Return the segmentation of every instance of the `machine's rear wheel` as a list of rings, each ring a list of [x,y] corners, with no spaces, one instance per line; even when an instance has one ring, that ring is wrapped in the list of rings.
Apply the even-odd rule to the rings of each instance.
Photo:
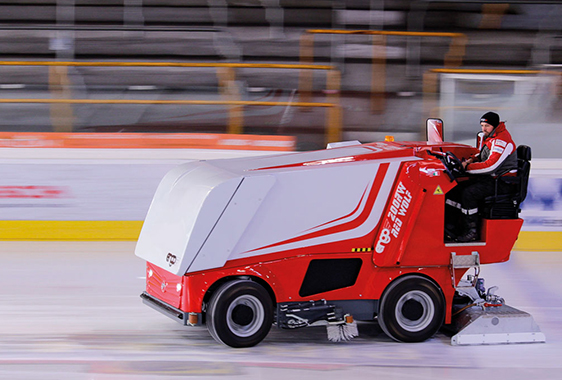
[[[206,323],[209,331],[215,340],[232,347],[251,347],[262,341],[270,330],[273,320],[273,306],[271,298],[267,291],[260,284],[247,280],[235,280],[222,285],[212,296],[208,306]]]
[[[420,276],[406,276],[395,281],[387,288],[382,297],[378,317],[379,324],[385,333],[393,339],[402,342],[421,342],[433,336],[440,328],[444,319],[444,301],[442,293],[434,283],[428,279]]]

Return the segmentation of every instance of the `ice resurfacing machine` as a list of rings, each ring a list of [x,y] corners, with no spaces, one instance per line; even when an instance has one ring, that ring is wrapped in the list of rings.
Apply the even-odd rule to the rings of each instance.
[[[206,325],[213,338],[231,347],[254,346],[264,339],[272,326],[289,329],[326,324],[330,340],[349,339],[357,335],[356,321],[376,321],[388,336],[400,342],[418,342],[431,338],[442,326],[454,329],[453,345],[534,342],[544,342],[545,338],[529,314],[506,305],[493,288],[486,290],[479,274],[480,264],[507,262],[524,220],[518,218],[520,203],[525,199],[531,149],[522,145],[518,149],[519,170],[511,194],[495,196],[486,200],[478,242],[457,243],[448,227],[446,197],[463,175],[460,159],[468,157],[477,150],[471,146],[444,142],[442,120],[430,119],[427,123],[427,142],[350,142],[331,144],[325,150],[258,157],[191,162],[178,166],[165,175],[156,191],[137,244],[135,254],[147,261],[146,290],[141,296],[146,304],[185,325]]]

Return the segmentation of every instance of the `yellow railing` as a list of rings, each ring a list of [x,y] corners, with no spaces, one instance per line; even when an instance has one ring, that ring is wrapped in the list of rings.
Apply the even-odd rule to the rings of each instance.
[[[261,68],[284,69],[292,69],[333,70],[334,66],[329,65],[275,64],[263,64],[241,63],[211,62],[188,63],[176,62],[86,62],[64,61],[0,61],[0,66],[51,66],[100,67],[177,67],[222,68]]]
[[[227,63],[217,62],[184,63],[176,62],[83,62],[61,61],[0,61],[0,66],[49,66],[49,85],[54,98],[46,99],[0,99],[0,103],[41,103],[52,104],[51,112],[55,131],[64,132],[72,132],[72,113],[71,104],[152,104],[185,105],[230,105],[229,114],[228,133],[239,134],[243,132],[243,125],[242,106],[277,106],[316,107],[327,108],[325,139],[327,143],[341,140],[342,120],[338,94],[340,83],[340,72],[331,65],[279,64]],[[221,95],[225,100],[132,100],[71,99],[67,67],[169,67],[192,68],[218,68],[217,73]],[[240,100],[240,95],[233,84],[236,79],[235,69],[241,68],[288,69],[305,71],[322,70],[327,72],[326,81],[328,96],[328,102],[280,102],[246,101]]]
[[[384,49],[377,49],[378,46],[386,47],[386,36],[425,37],[442,37],[451,38],[450,46],[444,60],[445,67],[461,67],[467,41],[467,35],[460,33],[420,32],[392,31],[366,30],[350,30],[312,29],[307,31],[301,36],[300,45],[300,62],[303,64],[312,64],[314,60],[314,34],[321,34],[364,35],[380,36],[379,40],[373,39],[373,50],[371,84],[371,110],[376,113],[384,112],[385,104],[386,74],[386,57]],[[312,90],[312,74],[308,71],[301,71],[299,90],[302,101],[310,101]]]

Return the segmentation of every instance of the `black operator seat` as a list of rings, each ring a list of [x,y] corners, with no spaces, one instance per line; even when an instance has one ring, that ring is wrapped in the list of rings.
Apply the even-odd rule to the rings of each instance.
[[[526,199],[531,163],[531,147],[524,145],[517,146],[517,153],[518,167],[516,176],[501,176],[496,178],[496,190],[495,195],[491,196],[485,198],[484,217],[491,219],[516,219],[521,211],[520,205]],[[507,194],[498,194],[497,189],[497,185],[498,181],[503,181],[512,185],[513,191]]]

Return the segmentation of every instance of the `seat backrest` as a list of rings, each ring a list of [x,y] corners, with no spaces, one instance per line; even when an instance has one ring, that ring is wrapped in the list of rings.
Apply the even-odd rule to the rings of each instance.
[[[502,194],[490,196],[485,199],[486,207],[484,208],[486,217],[492,219],[513,219],[517,218],[520,211],[520,205],[525,199],[527,195],[528,182],[530,172],[531,148],[521,144],[517,149],[517,177],[498,177],[498,178],[514,186],[513,191],[508,194]]]
[[[531,161],[532,156],[530,147],[525,145],[519,145],[517,148],[517,158],[520,160]]]
[[[518,167],[518,176],[520,179],[519,204],[525,200],[527,193],[528,183],[530,171],[530,163],[532,156],[530,147],[525,145],[521,145],[517,147]]]

